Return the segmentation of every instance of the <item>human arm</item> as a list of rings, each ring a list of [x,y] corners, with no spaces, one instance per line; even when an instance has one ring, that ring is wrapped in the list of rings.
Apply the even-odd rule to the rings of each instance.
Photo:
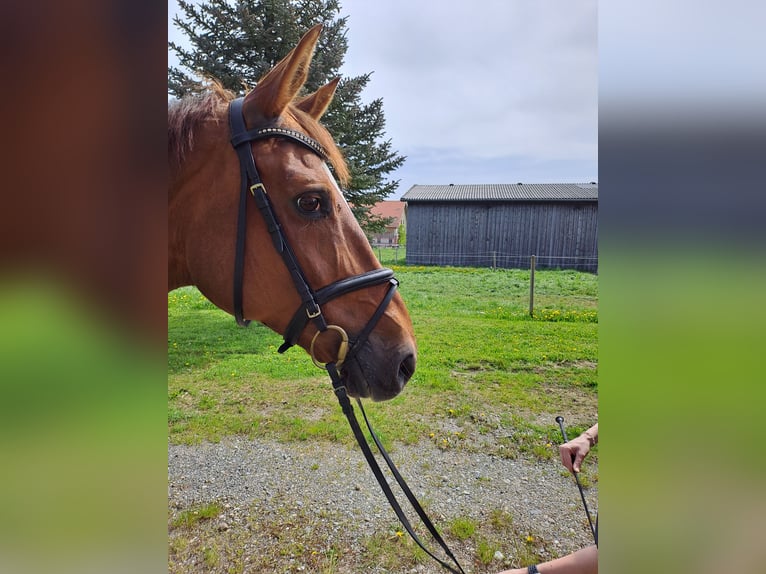
[[[537,565],[538,574],[597,574],[598,570],[598,551],[596,546],[590,546],[575,552],[548,562],[545,562]],[[528,568],[523,568],[506,570],[498,574],[528,574]]]
[[[580,472],[581,463],[590,450],[598,441],[598,422],[577,437],[560,446],[560,455],[562,463],[566,468],[572,472]]]

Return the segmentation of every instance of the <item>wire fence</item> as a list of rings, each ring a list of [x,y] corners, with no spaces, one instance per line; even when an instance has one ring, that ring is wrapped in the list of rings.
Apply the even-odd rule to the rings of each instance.
[[[513,254],[496,251],[491,251],[474,253],[446,252],[418,252],[408,251],[404,247],[381,244],[373,244],[373,248],[378,256],[379,260],[397,264],[418,265],[434,265],[464,267],[479,267],[525,269],[530,269],[532,258],[535,257],[535,264],[538,269],[570,269],[598,273],[598,257],[590,256],[560,256],[529,254]]]
[[[555,269],[568,269],[583,270],[587,272],[597,272],[598,259],[594,257],[540,256],[507,255],[496,252],[480,255],[463,256],[465,264],[460,265],[453,262],[462,260],[453,253],[436,254],[429,253],[427,257],[422,258],[428,262],[418,262],[417,254],[408,253],[405,247],[385,244],[373,244],[372,246],[380,262],[385,265],[394,264],[421,265],[441,265],[433,262],[435,257],[449,257],[449,263],[444,263],[443,266],[469,267],[513,268],[529,270],[529,313],[530,317],[535,317],[535,270],[540,268]],[[566,313],[555,318],[559,320],[566,320]],[[508,263],[518,263],[512,266]],[[554,311],[554,315],[560,312]],[[579,315],[581,321],[583,315]]]
[[[406,264],[406,247],[398,245],[372,243],[371,245],[381,264]]]

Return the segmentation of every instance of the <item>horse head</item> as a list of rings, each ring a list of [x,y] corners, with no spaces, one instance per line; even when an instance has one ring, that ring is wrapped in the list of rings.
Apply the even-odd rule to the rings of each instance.
[[[295,48],[256,84],[240,104],[247,131],[261,129],[303,135],[320,146],[321,154],[292,138],[275,136],[248,141],[269,205],[305,282],[314,291],[382,269],[326,162],[330,163],[341,184],[348,180],[348,171],[339,148],[319,121],[332,101],[339,80],[334,80],[308,96],[299,98],[322,26],[308,31]],[[235,243],[240,197],[240,163],[232,145],[227,115],[232,95],[219,88],[194,102],[169,107],[169,149],[172,153],[169,198],[169,289],[193,284],[218,307],[235,315],[234,292]],[[401,297],[395,293],[372,330],[340,368],[348,394],[380,400],[392,398],[400,392],[415,370],[416,349],[411,320]],[[246,204],[246,227],[242,273],[241,313],[245,318],[257,320],[283,336],[303,301],[296,288],[295,279],[275,245],[273,236],[253,200]],[[346,292],[322,305],[321,311],[327,323],[341,328],[352,340],[360,335],[388,293],[389,286],[379,282]],[[339,339],[330,331],[320,334],[313,321],[294,334],[297,344],[311,352],[317,362],[333,362],[338,359]]]

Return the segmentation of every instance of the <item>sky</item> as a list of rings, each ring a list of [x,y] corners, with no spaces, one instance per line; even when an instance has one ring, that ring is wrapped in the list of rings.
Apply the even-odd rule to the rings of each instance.
[[[341,73],[350,77],[373,72],[362,98],[366,102],[382,97],[386,123],[386,137],[397,151],[408,158],[389,178],[400,181],[398,189],[387,199],[398,199],[415,184],[558,183],[598,181],[598,16],[596,0],[482,0],[475,2],[452,0],[341,0],[341,15],[347,16],[348,49]],[[175,0],[169,0],[169,40],[184,41],[170,21],[178,9]]]

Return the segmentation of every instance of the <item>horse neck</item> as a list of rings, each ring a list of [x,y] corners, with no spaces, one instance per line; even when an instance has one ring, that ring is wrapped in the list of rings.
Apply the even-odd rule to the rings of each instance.
[[[168,291],[182,286],[195,285],[187,263],[186,247],[188,234],[201,231],[194,228],[195,217],[206,209],[205,203],[217,192],[211,186],[222,185],[235,190],[239,173],[236,165],[230,165],[232,158],[236,161],[228,139],[228,125],[224,117],[202,122],[194,134],[194,146],[177,166],[171,166],[168,191]]]
[[[182,229],[181,219],[178,215],[178,206],[174,206],[174,197],[178,197],[180,190],[171,183],[168,193],[169,198],[168,209],[168,292],[179,287],[192,284],[186,263],[185,253]]]

